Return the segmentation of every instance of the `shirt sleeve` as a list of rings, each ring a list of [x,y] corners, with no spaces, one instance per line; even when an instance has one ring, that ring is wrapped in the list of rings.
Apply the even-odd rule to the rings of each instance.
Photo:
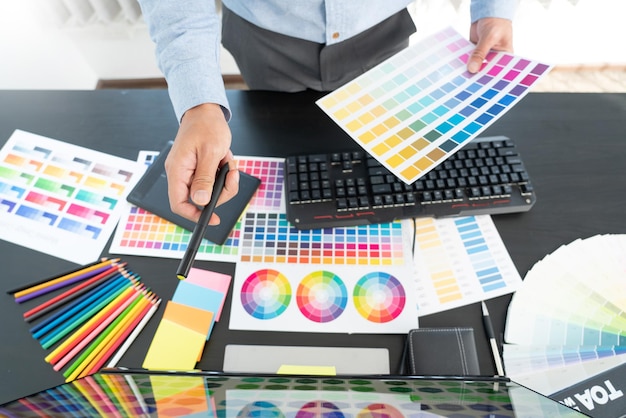
[[[495,17],[513,20],[516,8],[517,0],[472,0],[470,7],[471,21],[474,22],[480,19],[488,17]]]
[[[187,110],[203,103],[216,103],[222,107],[226,119],[230,120],[231,114],[225,91],[220,67],[221,21],[213,0],[139,0],[143,15],[149,30],[150,36],[156,47],[155,51],[157,64],[167,80],[169,94],[175,113],[179,121]]]

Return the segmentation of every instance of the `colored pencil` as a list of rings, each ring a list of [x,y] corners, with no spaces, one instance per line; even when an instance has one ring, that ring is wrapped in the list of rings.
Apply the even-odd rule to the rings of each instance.
[[[96,340],[107,328],[113,322],[130,306],[140,297],[140,293],[131,293],[128,298],[104,319],[93,324],[89,327],[82,329],[80,333],[75,334],[71,337],[73,340],[66,345],[54,356],[50,358],[50,363],[54,365],[53,369],[57,371],[63,367],[92,341]]]
[[[153,303],[152,298],[144,296],[132,309],[127,312],[123,320],[119,322],[115,328],[103,340],[94,355],[91,356],[88,363],[79,377],[92,374],[98,371],[110,357],[114,354],[115,350],[119,347],[127,336],[131,333],[133,329],[141,320],[149,310]]]
[[[82,283],[35,307],[25,312],[23,315],[26,321],[30,322],[50,312],[84,294],[94,288],[100,283],[114,276],[119,272],[123,272],[124,263],[111,267],[99,274]]]
[[[128,297],[131,286],[125,286],[118,293],[109,297],[87,311],[75,318],[69,323],[64,325],[54,333],[43,338],[40,342],[43,348],[48,349],[62,338],[80,326],[87,327],[95,322],[100,320],[108,314],[112,308],[120,304],[124,299]]]
[[[76,322],[85,323],[50,353],[44,359],[54,365],[64,353],[70,350],[78,344],[83,344],[87,343],[86,338],[94,329],[99,327],[103,323],[109,323],[112,318],[110,318],[111,313],[116,311],[122,306],[127,306],[131,297],[135,296],[135,293],[132,286],[126,288],[114,298],[103,302],[86,315],[89,319],[86,321],[77,320]],[[67,335],[64,329],[61,336]],[[58,340],[55,334],[55,339]]]
[[[35,293],[49,288],[61,283],[69,281],[76,277],[91,277],[94,273],[92,272],[102,269],[102,268],[119,261],[119,259],[109,259],[86,268],[82,268],[73,273],[50,280],[44,283],[39,284],[18,292],[14,294],[16,301],[22,302],[33,298],[33,296],[27,298],[26,296],[34,293],[38,295],[43,293]]]
[[[14,294],[21,291],[28,289],[37,285],[45,283],[59,277],[66,276],[75,273],[78,269],[74,268],[64,273],[58,274],[54,276],[47,278],[39,280],[39,281],[20,286],[6,291],[7,294]],[[88,264],[79,268],[88,268],[106,260],[106,257]]]
[[[123,344],[111,359],[107,365],[108,368],[115,367],[121,358],[132,344],[134,341],[145,327],[151,318],[158,309],[162,299],[157,299],[150,308],[139,324],[135,327],[130,335],[126,339]]]
[[[98,335],[98,336],[76,360],[63,374],[66,378],[66,381],[72,381],[79,377],[85,368],[89,363],[92,357],[99,352],[99,348],[108,335],[114,331],[119,323],[123,321],[125,317],[142,298],[135,298],[131,304],[126,306],[123,312],[118,315],[103,332]]]
[[[83,311],[101,299],[114,292],[121,287],[127,284],[126,280],[122,275],[118,275],[97,287],[93,292],[83,295],[57,312],[49,316],[37,324],[33,326],[30,330],[34,338],[38,339],[76,314]]]
[[[30,329],[30,331],[36,339],[40,339],[47,333],[78,313],[83,311],[98,301],[126,284],[126,279],[121,274],[110,279],[96,287],[93,291],[79,297],[74,301],[69,303],[68,305],[34,325]]]

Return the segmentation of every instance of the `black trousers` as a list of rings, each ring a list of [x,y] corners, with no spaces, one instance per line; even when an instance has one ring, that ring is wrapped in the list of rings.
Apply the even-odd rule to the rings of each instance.
[[[257,27],[223,6],[222,44],[233,56],[249,89],[294,92],[310,89],[321,91],[331,91],[348,82],[408,46],[408,37],[417,30],[406,8],[364,32],[342,42],[330,46],[291,37]]]

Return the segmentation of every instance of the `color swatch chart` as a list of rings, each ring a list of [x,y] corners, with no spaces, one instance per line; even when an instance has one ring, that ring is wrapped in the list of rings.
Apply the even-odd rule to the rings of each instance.
[[[471,74],[465,69],[474,45],[450,27],[428,37],[395,55],[357,78],[319,100],[317,104],[362,147],[396,175],[408,183],[414,182],[461,148],[505,113],[529,91],[530,87],[549,71],[551,66],[502,52],[490,52],[478,74]]]
[[[415,224],[416,244],[414,255],[417,278],[417,305],[419,315],[430,314],[511,293],[521,285],[521,279],[504,245],[490,216],[483,215],[464,217],[439,219],[427,218],[417,219]]]
[[[239,258],[241,262],[272,263],[345,265],[362,266],[377,266],[404,265],[406,252],[403,236],[402,224],[398,222],[382,224],[309,230],[298,230],[288,222],[284,213],[263,213],[250,211],[243,215],[243,228]]]
[[[562,246],[535,264],[526,274],[523,284],[513,296],[508,310],[505,334],[504,358],[507,375],[541,393],[549,395],[626,363],[626,283],[624,279],[626,270],[626,234],[605,234],[577,240]]]
[[[16,129],[0,152],[0,238],[42,252],[80,264],[84,264],[98,257],[102,251],[117,223],[127,195],[143,173],[144,167],[135,162]]]
[[[148,256],[155,256],[167,258],[182,258],[192,233],[143,209],[127,203],[126,210],[122,215],[110,248],[111,253]],[[283,188],[283,160],[276,158],[252,157],[236,157],[238,169],[263,180],[248,206],[249,210],[267,210],[276,211],[284,207]],[[236,224],[223,245],[217,245],[207,240],[202,240],[196,259],[233,262],[237,262],[241,236],[241,220]],[[142,151],[139,156],[138,160],[145,163],[154,159],[158,152],[152,152]]]
[[[232,303],[230,329],[298,331],[305,329],[315,332],[405,332],[418,325],[414,309],[414,285],[409,249],[401,222],[353,227],[342,227],[312,230],[299,230],[289,224],[284,213],[264,213],[251,211],[244,214],[240,258],[235,274],[234,297]]]

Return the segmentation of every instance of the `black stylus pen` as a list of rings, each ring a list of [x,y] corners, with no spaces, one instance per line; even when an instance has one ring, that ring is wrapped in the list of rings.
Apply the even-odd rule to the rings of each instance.
[[[176,275],[181,280],[186,279],[208,226],[208,223],[215,209],[217,202],[225,183],[225,179],[229,170],[228,163],[220,169],[215,181],[210,201],[203,209],[197,224],[195,226],[186,250],[179,264]]]
[[[495,336],[495,333],[493,327],[487,307],[484,301],[481,301],[482,307],[482,311],[484,327],[490,344],[492,353],[494,360],[498,376],[505,376],[504,371],[500,354]]]

